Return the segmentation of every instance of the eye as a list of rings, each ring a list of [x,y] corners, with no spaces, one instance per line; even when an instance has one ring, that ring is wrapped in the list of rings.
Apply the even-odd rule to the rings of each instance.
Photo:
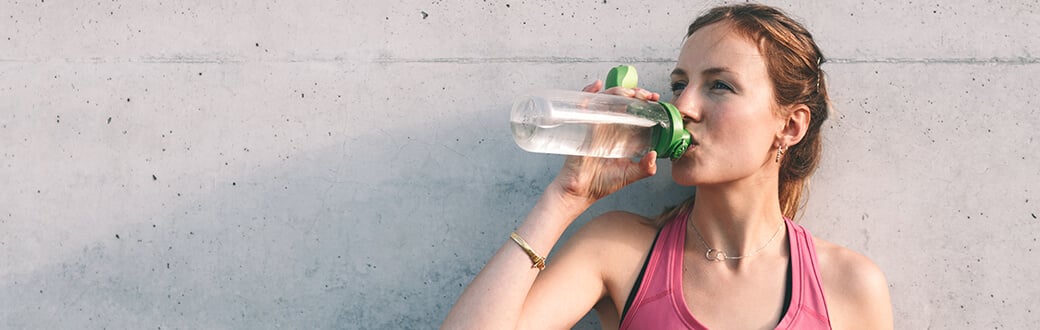
[[[674,95],[675,96],[679,96],[687,86],[687,83],[682,81],[676,81],[678,82],[673,82],[671,85],[671,89]]]
[[[712,81],[711,89],[714,90],[727,90],[733,93],[734,89],[722,81],[721,80],[717,80],[713,82]]]

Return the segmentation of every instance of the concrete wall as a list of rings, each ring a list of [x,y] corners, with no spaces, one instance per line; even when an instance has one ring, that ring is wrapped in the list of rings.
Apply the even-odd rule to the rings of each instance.
[[[647,88],[663,92],[686,24],[716,2],[528,1],[103,1],[11,0],[0,3],[0,328],[436,328],[460,292],[528,210],[563,158],[525,153],[514,146],[506,122],[511,99],[535,87],[578,89],[618,63],[637,64]],[[801,222],[817,235],[867,254],[888,274],[898,328],[1034,328],[1040,325],[1040,242],[1040,97],[1036,91],[1040,74],[1040,5],[1036,0],[979,2],[797,1],[782,6],[812,29],[832,63],[825,64],[837,113],[826,127],[827,151]],[[579,221],[618,208],[652,215],[690,193],[660,174],[603,201]],[[591,317],[578,327],[594,327]]]

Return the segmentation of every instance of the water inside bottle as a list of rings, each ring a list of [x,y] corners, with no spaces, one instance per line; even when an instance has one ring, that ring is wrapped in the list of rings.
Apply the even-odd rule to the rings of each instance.
[[[543,117],[529,118],[525,121],[511,121],[511,125],[516,142],[522,149],[533,152],[612,158],[624,158],[639,157],[649,151],[653,127],[661,123],[649,119],[606,113],[574,112],[555,112],[551,120]]]

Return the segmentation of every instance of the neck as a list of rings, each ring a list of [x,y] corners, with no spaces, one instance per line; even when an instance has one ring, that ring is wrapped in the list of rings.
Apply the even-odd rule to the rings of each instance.
[[[743,256],[754,252],[769,243],[774,249],[777,241],[782,241],[779,236],[770,241],[781,225],[783,217],[780,208],[776,184],[763,183],[760,187],[748,187],[741,189],[732,186],[699,186],[696,193],[694,205],[690,213],[689,226],[695,226],[696,231],[700,233],[705,243],[711,248],[724,251],[728,256]],[[700,250],[704,250],[699,237],[688,229],[687,246]]]

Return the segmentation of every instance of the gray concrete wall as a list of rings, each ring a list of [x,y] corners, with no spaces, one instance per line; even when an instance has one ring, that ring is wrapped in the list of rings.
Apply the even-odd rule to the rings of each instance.
[[[716,2],[662,1],[647,2],[429,1],[6,1],[0,4],[0,328],[435,328],[460,292],[535,200],[563,158],[524,153],[512,144],[506,117],[512,98],[534,88],[577,89],[620,62],[638,65],[647,88],[663,92],[686,24]],[[796,2],[780,5],[809,26],[832,62],[826,65],[836,112],[826,129],[827,151],[801,222],[817,235],[867,254],[888,274],[898,328],[1036,328],[1040,323],[1040,257],[1040,97],[1036,91],[1040,74],[1040,4],[1036,1],[885,2],[881,1]],[[579,221],[613,208],[653,214],[689,194],[661,174],[600,202]],[[578,327],[596,326],[592,317]]]

